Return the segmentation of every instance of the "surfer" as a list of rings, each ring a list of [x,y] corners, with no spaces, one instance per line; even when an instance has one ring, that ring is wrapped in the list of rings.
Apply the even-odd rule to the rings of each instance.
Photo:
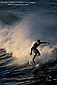
[[[45,44],[43,43],[51,44],[48,42],[40,42],[40,40],[36,40],[38,41],[36,42],[35,43],[31,49],[31,51],[30,55],[32,55],[32,50],[35,54],[33,58],[33,62],[35,63],[34,59],[35,59],[37,55],[40,56],[41,55],[38,49],[36,48],[41,44]]]

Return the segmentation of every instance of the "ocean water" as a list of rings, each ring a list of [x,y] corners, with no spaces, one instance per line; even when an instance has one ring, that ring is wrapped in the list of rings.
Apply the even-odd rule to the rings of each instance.
[[[15,0],[11,1],[13,2],[5,0],[7,1],[4,2],[4,0],[1,0],[0,5],[0,85],[49,85],[49,84],[53,85],[57,85],[57,37],[56,39],[57,35],[57,0],[37,0],[27,0],[21,1],[23,0],[16,0],[21,2],[18,2],[18,4]],[[39,65],[36,69],[36,67],[29,64],[29,60],[30,60],[34,57],[32,56],[34,55],[30,56],[30,52],[31,48],[33,45],[39,38],[41,41],[45,41],[50,42],[50,45],[46,44],[42,45],[39,46],[38,49],[40,51],[41,55],[35,58],[36,63],[39,59]],[[9,3],[13,3],[11,4]]]

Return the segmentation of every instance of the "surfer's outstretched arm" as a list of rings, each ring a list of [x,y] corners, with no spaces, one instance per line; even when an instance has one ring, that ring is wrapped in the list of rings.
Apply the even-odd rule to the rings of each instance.
[[[48,42],[40,42],[42,44],[46,44],[44,43],[51,44]]]

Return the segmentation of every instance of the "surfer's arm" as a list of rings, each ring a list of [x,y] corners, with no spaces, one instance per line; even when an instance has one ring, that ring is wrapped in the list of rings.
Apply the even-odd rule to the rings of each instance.
[[[44,43],[51,44],[48,42],[41,42],[41,44],[46,44]]]
[[[32,47],[31,50],[30,55],[32,55]]]

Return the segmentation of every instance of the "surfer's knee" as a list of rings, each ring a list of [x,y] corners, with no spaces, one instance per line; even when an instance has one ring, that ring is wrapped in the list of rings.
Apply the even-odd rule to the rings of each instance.
[[[40,56],[42,54],[39,53],[36,55]]]

